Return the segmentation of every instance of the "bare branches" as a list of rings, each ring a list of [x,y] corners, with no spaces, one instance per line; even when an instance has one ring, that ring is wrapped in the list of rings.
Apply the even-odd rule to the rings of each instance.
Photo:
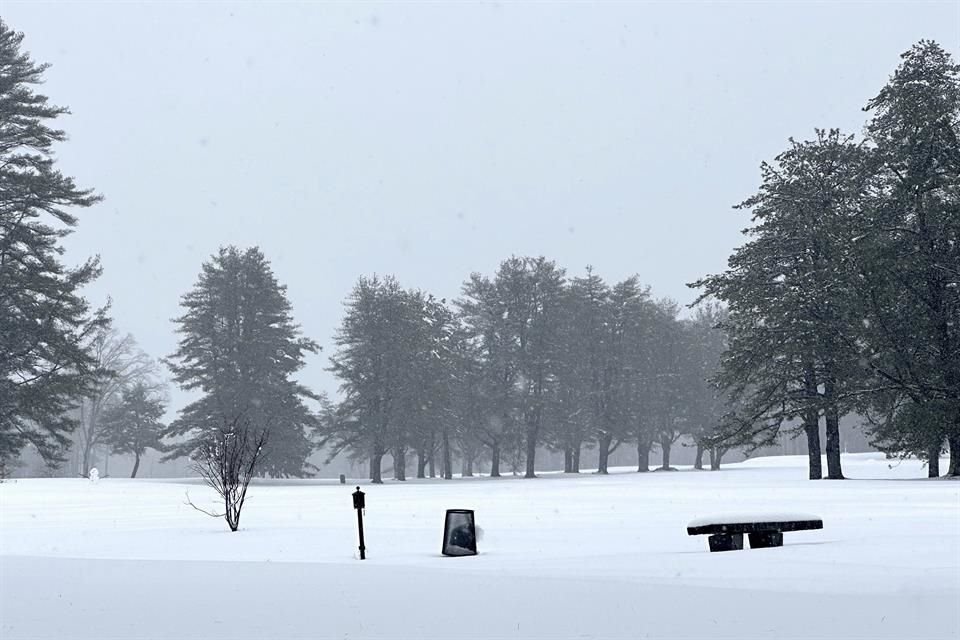
[[[264,460],[264,450],[270,431],[266,428],[254,428],[246,417],[238,415],[210,434],[197,451],[194,458],[194,468],[208,486],[215,490],[223,501],[224,513],[213,513],[195,505],[187,498],[187,503],[197,510],[213,517],[224,517],[232,532],[237,530],[242,509],[246,499],[249,483],[255,475],[259,464]]]
[[[185,504],[191,507],[200,512],[212,517],[218,518],[225,517],[226,513],[217,513],[209,511],[198,506],[194,503],[191,500],[188,492],[185,492]]]

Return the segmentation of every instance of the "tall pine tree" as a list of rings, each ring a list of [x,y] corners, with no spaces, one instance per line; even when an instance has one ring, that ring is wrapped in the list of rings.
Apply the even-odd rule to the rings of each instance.
[[[844,398],[854,394],[862,378],[859,344],[855,338],[861,324],[852,313],[857,285],[844,265],[849,263],[856,225],[871,184],[866,149],[838,131],[818,131],[816,140],[791,143],[773,164],[763,163],[761,189],[739,207],[751,210],[755,225],[745,231],[752,239],[730,257],[728,271],[695,284],[729,306],[729,315],[723,326],[730,336],[719,379],[735,401],[742,401],[744,415],[728,425],[732,443],[771,443],[784,425],[798,420],[807,437],[810,478],[822,478],[819,415],[826,415],[828,478],[843,478],[840,462],[839,416],[852,407]]]
[[[255,473],[277,477],[302,476],[308,473],[307,459],[314,447],[306,435],[315,428],[317,419],[305,403],[320,398],[291,378],[304,366],[306,354],[318,352],[317,344],[301,335],[299,328],[293,321],[285,287],[278,283],[267,260],[258,248],[242,249],[226,247],[205,264],[194,288],[182,297],[183,316],[175,320],[180,337],[179,348],[168,360],[176,382],[186,391],[202,393],[201,397],[184,408],[165,434],[179,440],[171,448],[167,459],[184,456],[209,448],[211,435],[240,428],[252,432],[251,441],[257,441],[260,433],[267,433],[263,457]]]
[[[33,91],[41,82],[47,65],[34,63],[21,48],[24,34],[15,32],[0,19],[0,461],[15,457],[29,443],[50,463],[61,460],[68,434],[77,424],[67,413],[78,397],[83,396],[95,366],[85,347],[87,337],[106,322],[100,313],[92,311],[80,291],[101,273],[97,259],[91,259],[74,269],[62,264],[62,241],[78,222],[71,210],[91,206],[100,199],[92,190],[80,188],[56,168],[53,147],[67,136],[52,123],[68,109],[50,104],[46,97]]]
[[[879,196],[871,203],[875,216],[860,229],[855,256],[867,322],[864,341],[868,346],[873,370],[883,384],[897,389],[909,405],[899,423],[901,429],[916,429],[928,434],[931,420],[942,423],[951,454],[950,475],[960,475],[960,68],[946,51],[934,42],[921,41],[902,55],[902,63],[879,94],[865,108],[873,114],[866,131],[875,148],[877,171],[881,184]]]
[[[370,479],[375,483],[382,483],[382,459],[391,452],[402,469],[410,439],[408,430],[411,425],[408,419],[411,399],[405,395],[411,373],[410,342],[412,332],[410,296],[393,277],[375,277],[359,279],[347,303],[347,309],[336,337],[337,351],[331,358],[330,370],[339,380],[343,397],[325,430],[322,444],[330,446],[331,457],[343,451],[351,452],[356,457],[368,457]]]

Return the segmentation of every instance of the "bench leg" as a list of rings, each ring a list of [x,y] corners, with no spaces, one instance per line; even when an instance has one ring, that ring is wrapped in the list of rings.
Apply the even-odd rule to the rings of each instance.
[[[779,531],[773,532],[761,532],[749,534],[749,544],[751,549],[761,548],[778,547],[783,546],[783,534]]]
[[[709,536],[709,547],[711,552],[715,552],[737,550],[743,550],[743,534],[714,534]]]

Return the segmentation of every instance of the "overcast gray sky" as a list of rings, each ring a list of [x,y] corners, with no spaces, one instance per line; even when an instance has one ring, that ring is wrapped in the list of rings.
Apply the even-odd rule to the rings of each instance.
[[[359,274],[393,273],[405,284],[453,298],[470,271],[489,273],[509,254],[544,254],[576,273],[589,263],[611,281],[636,272],[659,295],[691,302],[685,283],[722,268],[748,217],[729,208],[756,190],[759,164],[784,149],[788,136],[810,137],[815,126],[861,131],[864,103],[879,90],[905,50],[920,38],[934,38],[957,55],[960,42],[960,3],[544,3],[514,4],[364,3],[27,3],[4,0],[2,13],[37,61],[50,62],[45,93],[74,112],[62,122],[71,139],[59,148],[62,169],[105,194],[104,203],[82,213],[78,231],[68,242],[70,262],[100,253],[105,275],[89,292],[94,301],[112,296],[116,322],[155,357],[173,352],[179,297],[194,284],[202,262],[222,244],[260,245],[272,262],[306,333],[329,349],[347,294]],[[334,391],[325,355],[313,359],[301,379],[318,390]]]

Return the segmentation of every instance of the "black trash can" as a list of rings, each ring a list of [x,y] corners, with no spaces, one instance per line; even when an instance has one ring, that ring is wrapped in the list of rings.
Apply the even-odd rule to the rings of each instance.
[[[442,554],[448,556],[462,556],[477,555],[475,518],[473,510],[459,509],[448,509],[446,513],[444,529]]]

